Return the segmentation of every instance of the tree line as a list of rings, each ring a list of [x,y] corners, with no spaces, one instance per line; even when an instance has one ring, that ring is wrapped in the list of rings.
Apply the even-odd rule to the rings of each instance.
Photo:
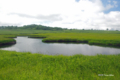
[[[45,26],[41,25],[32,24],[30,25],[25,25],[21,27],[15,26],[0,26],[0,29],[28,29],[41,30],[67,30],[67,28],[54,27]]]

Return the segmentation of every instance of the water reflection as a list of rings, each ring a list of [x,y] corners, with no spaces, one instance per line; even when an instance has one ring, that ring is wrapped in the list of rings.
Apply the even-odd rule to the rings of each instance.
[[[91,45],[85,44],[77,44],[69,43],[71,44],[66,43],[68,44],[64,43],[44,43],[43,44],[42,39],[34,38],[22,37],[19,37],[15,38],[15,39],[17,43],[15,45],[8,47],[1,48],[1,49],[6,50],[8,50],[20,52],[26,52],[39,53],[53,55],[61,55],[59,54],[66,55],[71,55],[78,54],[89,55],[104,54],[108,55],[109,54],[118,54],[120,53],[120,49],[118,48],[103,47]]]

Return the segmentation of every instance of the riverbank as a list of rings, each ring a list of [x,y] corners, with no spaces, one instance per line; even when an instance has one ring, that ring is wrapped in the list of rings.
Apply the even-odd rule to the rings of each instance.
[[[16,44],[16,40],[8,38],[1,38],[0,41],[0,47],[8,45],[11,45]]]
[[[60,42],[71,43],[87,43],[91,45],[98,45],[107,46],[120,47],[120,34],[114,34],[100,33],[46,33],[42,34],[37,34],[29,35],[29,37],[34,38],[45,38],[41,41],[49,43],[53,42],[51,43],[55,42],[59,42],[62,43]]]
[[[66,56],[61,55],[57,56],[53,56],[40,54],[32,54],[28,52],[22,52],[8,51],[0,50],[0,80],[47,80],[45,79],[54,80],[120,80],[120,59],[120,55],[104,55],[86,56],[82,55]]]
[[[99,31],[94,30],[90,31],[91,30],[85,30],[71,31],[67,30],[69,31],[65,30],[67,31],[54,31],[38,30],[22,30],[18,29],[17,31],[15,30],[4,30],[0,32],[0,44],[2,43],[1,40],[1,39],[5,38],[9,39],[8,38],[10,39],[11,37],[11,39],[16,37],[17,36],[28,36],[30,38],[43,38],[42,42],[43,40],[43,42],[52,43],[50,42],[54,43],[52,42],[65,43],[86,43],[92,45],[108,46],[115,47],[120,47],[120,32],[118,31],[103,31],[97,30]]]

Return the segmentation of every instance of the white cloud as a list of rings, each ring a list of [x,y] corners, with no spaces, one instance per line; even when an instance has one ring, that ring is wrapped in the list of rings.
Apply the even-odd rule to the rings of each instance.
[[[118,2],[116,1],[112,1],[112,2],[111,4],[111,0],[108,0],[108,4],[106,5],[105,10],[108,10],[112,8],[118,7],[118,3],[117,5]]]
[[[118,7],[117,2],[118,1],[113,1],[115,7]]]
[[[108,10],[114,7],[114,5],[108,4],[105,9]]]
[[[40,24],[50,26],[72,28],[85,29],[89,29],[94,28],[99,29],[114,28],[112,27],[119,28],[118,26],[120,26],[119,22],[120,20],[120,12],[111,12],[107,14],[103,13],[104,10],[107,10],[116,6],[117,6],[117,2],[114,1],[114,5],[112,5],[108,4],[105,8],[102,3],[101,0],[81,0],[78,2],[77,2],[74,0],[0,0],[0,25],[8,24],[9,25],[15,24],[19,26],[19,25],[36,24]]]
[[[111,0],[108,0],[109,3],[111,3]]]

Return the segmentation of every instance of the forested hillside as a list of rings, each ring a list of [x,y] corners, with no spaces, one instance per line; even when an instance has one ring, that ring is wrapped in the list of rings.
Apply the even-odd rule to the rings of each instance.
[[[15,26],[0,26],[0,29],[28,29],[41,30],[66,30],[67,28],[54,27],[50,27],[42,25],[30,24],[32,25],[25,25],[21,27]]]

